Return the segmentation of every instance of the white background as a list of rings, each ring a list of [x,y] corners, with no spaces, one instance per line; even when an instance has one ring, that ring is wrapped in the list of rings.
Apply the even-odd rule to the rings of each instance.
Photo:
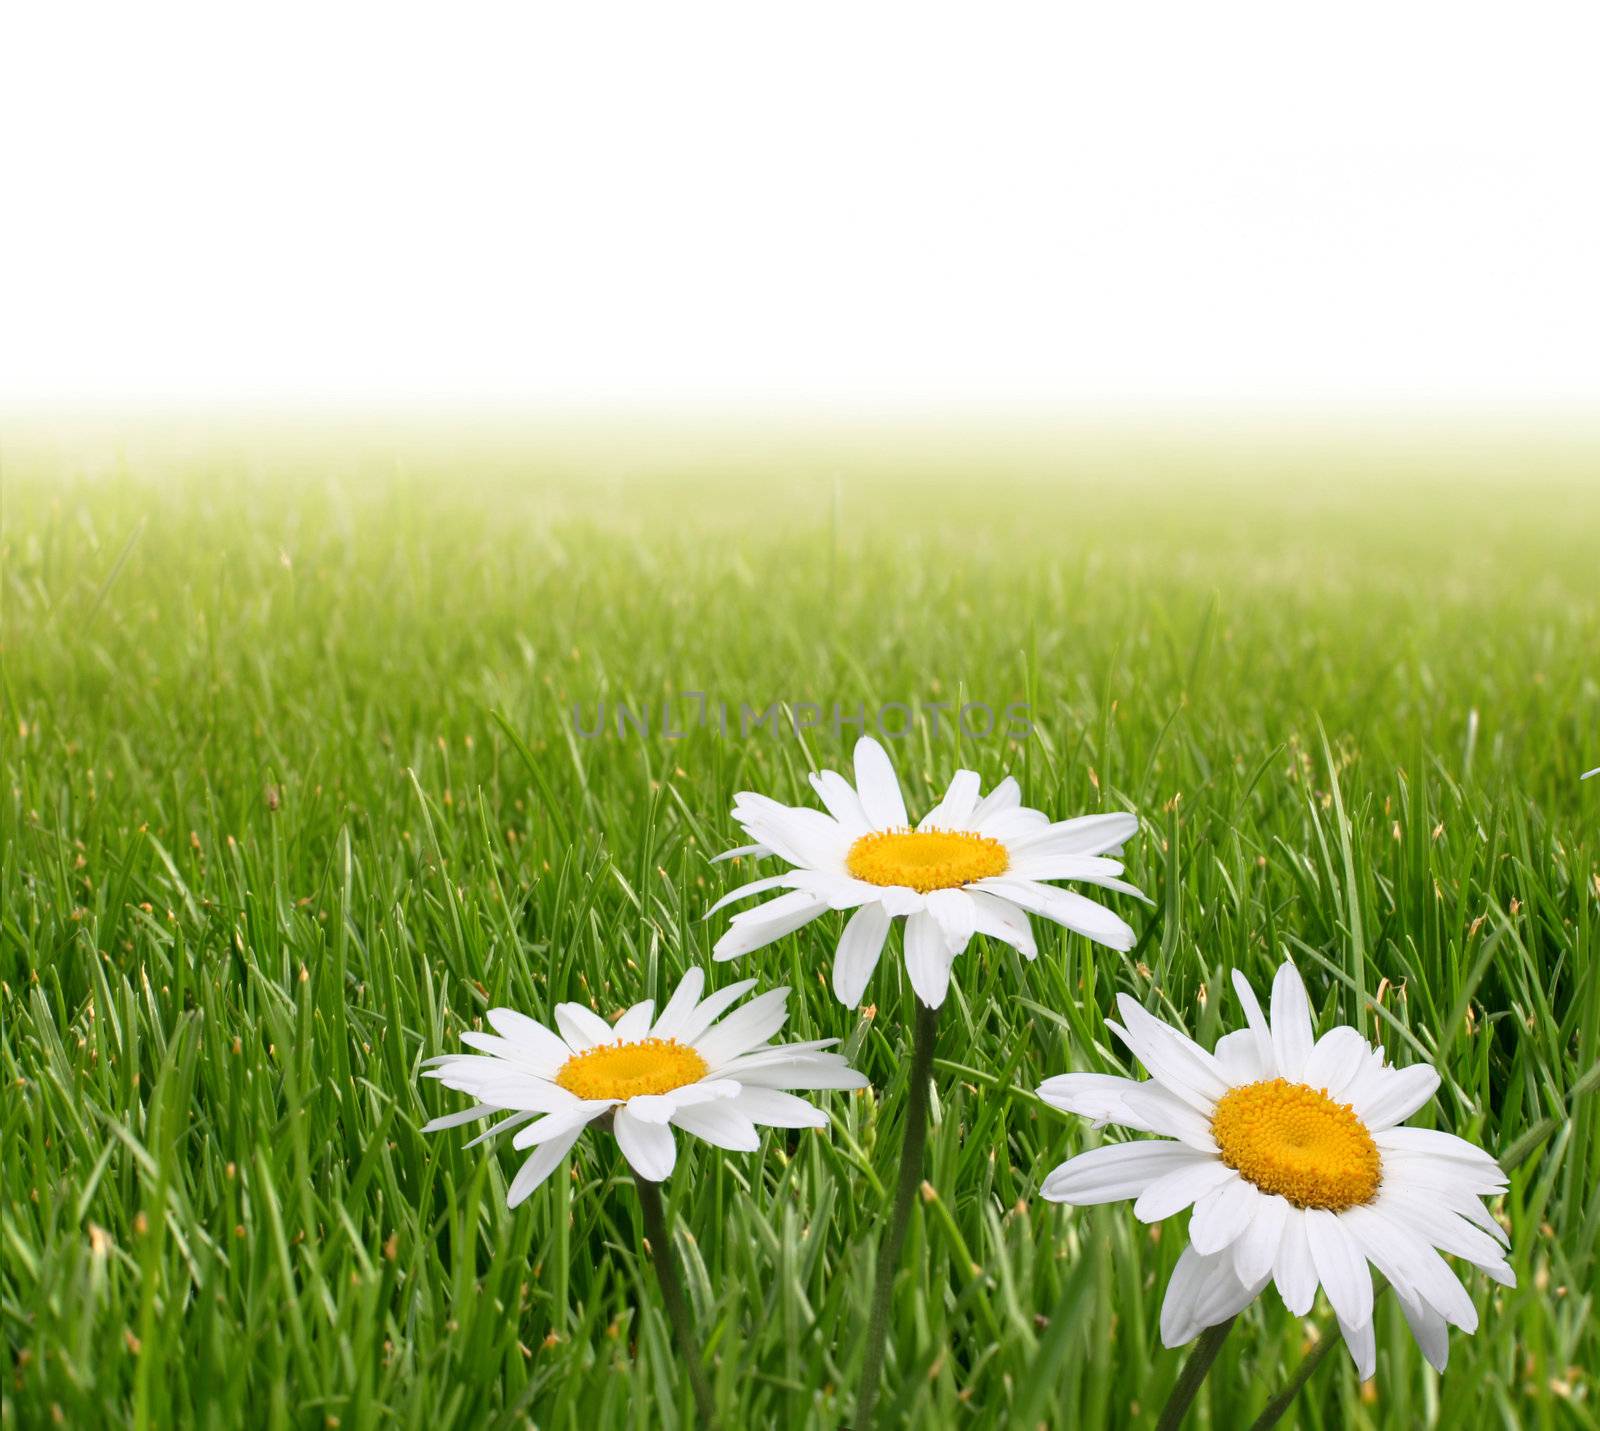
[[[1600,397],[1600,9],[1582,3],[1058,3],[683,3],[83,4],[25,0],[8,8],[1,35],[0,403],[120,400],[721,405],[1088,403],[1579,405]]]

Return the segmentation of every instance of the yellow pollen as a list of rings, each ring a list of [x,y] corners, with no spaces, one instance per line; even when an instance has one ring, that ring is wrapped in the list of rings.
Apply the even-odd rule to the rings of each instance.
[[[583,1099],[624,1099],[644,1095],[660,1094],[699,1081],[710,1069],[696,1049],[671,1039],[651,1039],[604,1045],[570,1057],[557,1071],[554,1082]]]
[[[876,832],[855,840],[846,857],[847,868],[854,877],[879,886],[906,886],[923,893],[960,886],[1004,874],[1010,865],[1007,851],[999,841],[974,833],[933,829],[918,831],[902,829]]]
[[[1298,1207],[1340,1211],[1372,1201],[1381,1181],[1381,1157],[1370,1133],[1349,1105],[1337,1102],[1321,1090],[1277,1078],[1233,1088],[1218,1101],[1210,1127],[1223,1161],[1263,1191],[1280,1195]]]

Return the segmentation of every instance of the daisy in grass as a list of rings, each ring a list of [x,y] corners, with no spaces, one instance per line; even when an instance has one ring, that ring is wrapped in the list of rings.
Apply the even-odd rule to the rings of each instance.
[[[828,1115],[786,1089],[862,1089],[867,1081],[829,1048],[837,1039],[788,1044],[769,1042],[785,1024],[788,988],[776,988],[732,1009],[756,981],[737,982],[702,999],[705,974],[696,967],[685,975],[658,1017],[650,999],[634,1005],[613,1025],[579,1003],[559,1004],[553,1012],[558,1032],[512,1009],[492,1009],[486,1016],[495,1033],[463,1033],[462,1042],[482,1052],[432,1058],[424,1075],[475,1098],[474,1106],[428,1121],[423,1132],[439,1131],[501,1113],[509,1115],[473,1140],[474,1144],[511,1131],[515,1149],[534,1149],[509,1186],[507,1201],[514,1208],[544,1181],[589,1124],[605,1118],[637,1176],[655,1183],[669,1176],[676,1159],[675,1127],[725,1150],[754,1151],[759,1145],[758,1127],[826,1127]]]
[[[1169,1283],[1161,1315],[1162,1341],[1172,1348],[1231,1318],[1273,1282],[1291,1313],[1304,1315],[1322,1286],[1363,1381],[1375,1367],[1372,1265],[1389,1281],[1425,1358],[1441,1371],[1447,1360],[1447,1323],[1470,1333],[1478,1325],[1475,1304],[1439,1252],[1465,1259],[1508,1287],[1516,1281],[1504,1255],[1509,1239],[1480,1200],[1504,1192],[1507,1179],[1493,1157],[1450,1133],[1400,1126],[1429,1101],[1440,1080],[1424,1063],[1396,1069],[1352,1027],[1340,1026],[1314,1040],[1309,1002],[1299,973],[1286,962],[1275,975],[1269,1021],[1244,977],[1232,975],[1248,1027],[1225,1035],[1210,1053],[1124,995],[1118,999],[1122,1022],[1107,1024],[1152,1075],[1148,1082],[1082,1072],[1049,1079],[1037,1091],[1059,1109],[1164,1137],[1105,1145],[1068,1160],[1046,1177],[1041,1194],[1052,1201],[1083,1205],[1133,1198],[1136,1217],[1154,1223],[1193,1206],[1188,1241]]]
[[[835,954],[833,992],[847,1008],[857,1005],[877,964],[893,917],[905,916],[905,964],[921,1003],[937,1009],[945,999],[953,961],[977,933],[1008,943],[1030,960],[1038,954],[1028,916],[1035,913],[1117,950],[1131,950],[1136,936],[1127,922],[1098,902],[1045,882],[1071,879],[1144,898],[1122,875],[1121,846],[1138,831],[1137,817],[1121,812],[1057,821],[1022,805],[1019,784],[1009,776],[983,797],[977,773],[960,769],[939,803],[912,827],[898,779],[883,746],[868,736],[855,745],[855,785],[832,770],[811,774],[811,782],[826,811],[786,806],[761,794],[738,793],[732,815],[754,842],[718,857],[777,855],[794,868],[734,889],[708,911],[774,889],[789,892],[734,916],[713,950],[718,961],[738,958],[795,931],[828,910],[853,910]]]

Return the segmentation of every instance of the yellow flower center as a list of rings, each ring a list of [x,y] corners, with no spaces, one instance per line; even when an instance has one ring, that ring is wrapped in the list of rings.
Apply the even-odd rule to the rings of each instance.
[[[871,833],[855,840],[846,857],[847,868],[854,877],[879,886],[906,886],[923,893],[957,887],[1005,873],[1009,866],[1008,852],[999,841],[974,833],[933,829],[918,831],[903,829]]]
[[[625,1100],[636,1096],[660,1094],[701,1080],[710,1068],[695,1048],[677,1043],[674,1039],[647,1039],[599,1046],[569,1058],[556,1073],[554,1082],[580,1098]]]
[[[1372,1201],[1381,1181],[1381,1157],[1371,1134],[1349,1105],[1337,1102],[1323,1091],[1277,1078],[1233,1088],[1218,1101],[1210,1127],[1223,1161],[1263,1191],[1280,1195],[1298,1207],[1340,1211]]]

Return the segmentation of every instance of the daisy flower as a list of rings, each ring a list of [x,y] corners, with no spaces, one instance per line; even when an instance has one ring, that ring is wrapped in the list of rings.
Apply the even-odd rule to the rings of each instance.
[[[1122,1022],[1107,1024],[1152,1076],[1148,1081],[1084,1073],[1049,1078],[1037,1091],[1046,1102],[1066,1111],[1163,1137],[1105,1145],[1068,1159],[1045,1178],[1042,1196],[1081,1206],[1133,1198],[1136,1217],[1154,1223],[1193,1206],[1187,1245],[1168,1285],[1160,1320],[1164,1344],[1175,1348],[1236,1314],[1272,1283],[1297,1317],[1309,1311],[1319,1284],[1325,1290],[1362,1380],[1375,1370],[1372,1266],[1389,1281],[1426,1360],[1442,1371],[1448,1355],[1447,1323],[1470,1333],[1478,1325],[1475,1305],[1440,1253],[1465,1259],[1508,1287],[1516,1284],[1504,1252],[1510,1240],[1480,1200],[1504,1192],[1508,1182],[1498,1163],[1481,1149],[1446,1132],[1401,1126],[1433,1097],[1440,1077],[1430,1065],[1392,1068],[1355,1028],[1340,1026],[1315,1039],[1305,987],[1287,961],[1275,975],[1269,1021],[1244,977],[1232,975],[1248,1027],[1225,1035],[1210,1053],[1123,994],[1118,999]]]
[[[482,1052],[432,1058],[424,1075],[475,1098],[473,1107],[430,1120],[422,1131],[438,1131],[501,1113],[508,1114],[467,1146],[516,1130],[511,1141],[516,1150],[534,1149],[508,1187],[507,1205],[515,1207],[546,1179],[589,1124],[605,1118],[629,1164],[641,1179],[657,1183],[671,1174],[676,1158],[675,1127],[723,1149],[753,1152],[759,1145],[758,1125],[790,1128],[827,1126],[825,1113],[787,1090],[865,1088],[866,1079],[829,1048],[837,1039],[784,1044],[770,1042],[785,1023],[788,988],[773,989],[732,1010],[756,982],[743,980],[701,999],[705,974],[695,967],[686,973],[658,1017],[651,999],[631,1006],[613,1026],[580,1003],[563,1003],[553,1010],[558,1033],[520,1013],[499,1007],[486,1014],[494,1033],[464,1032],[462,1042]]]
[[[1052,823],[1047,815],[1022,805],[1019,783],[1009,776],[983,797],[977,772],[959,770],[940,802],[913,827],[890,759],[878,741],[865,736],[855,746],[855,785],[831,770],[809,777],[825,809],[788,807],[759,793],[737,794],[732,817],[755,842],[717,857],[776,855],[793,868],[746,884],[719,900],[706,916],[737,900],[780,888],[788,892],[734,916],[713,950],[718,961],[741,957],[795,931],[829,910],[852,910],[832,965],[834,993],[849,1008],[858,1004],[880,957],[892,918],[905,916],[905,968],[918,997],[929,1008],[939,1008],[946,996],[953,961],[977,933],[1006,942],[1030,960],[1038,954],[1028,916],[1035,913],[1119,951],[1133,948],[1135,932],[1119,915],[1079,893],[1054,887],[1047,881],[1079,881],[1144,898],[1122,875],[1121,846],[1138,831],[1137,817],[1124,812],[1093,815]]]

